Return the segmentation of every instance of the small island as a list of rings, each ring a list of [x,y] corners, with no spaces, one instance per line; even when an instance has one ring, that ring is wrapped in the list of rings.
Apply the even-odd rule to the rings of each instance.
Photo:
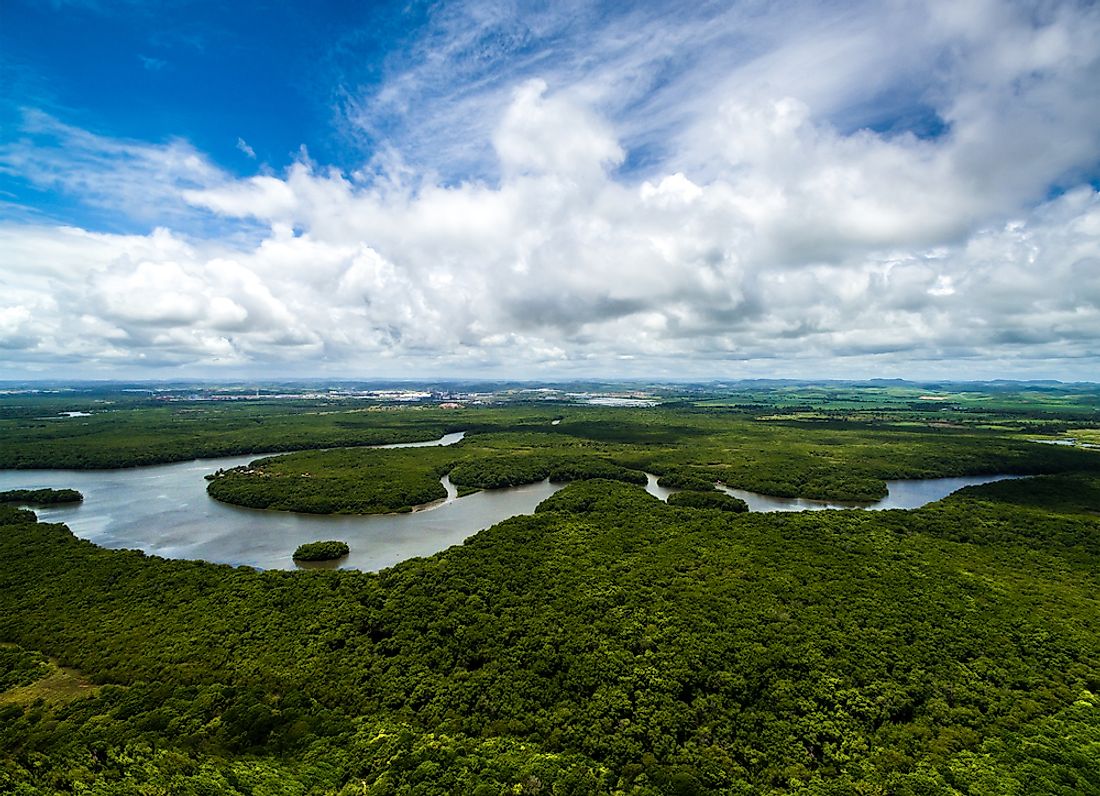
[[[328,540],[330,541],[317,541],[300,545],[294,552],[293,557],[294,561],[305,561],[310,562],[335,560],[347,556],[350,552],[349,546],[343,541]]]
[[[83,501],[83,496],[79,491],[71,489],[19,489],[0,492],[0,503],[13,503],[42,506],[74,503]]]

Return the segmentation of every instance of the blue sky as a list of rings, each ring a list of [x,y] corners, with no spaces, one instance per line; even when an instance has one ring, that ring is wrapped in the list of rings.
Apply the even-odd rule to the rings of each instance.
[[[7,130],[20,128],[23,109],[32,108],[106,137],[155,142],[183,138],[231,174],[253,174],[259,162],[277,170],[294,161],[303,145],[325,162],[348,168],[360,162],[363,148],[340,134],[338,122],[345,69],[353,69],[356,81],[377,79],[392,48],[422,21],[422,13],[405,3],[367,4],[348,15],[349,2],[319,2],[306,4],[182,2],[10,2],[3,7],[3,124]],[[18,195],[46,206],[56,200],[69,216],[77,211],[63,196]]]
[[[638,55],[627,48],[647,42],[616,42],[602,52],[584,47],[590,34],[629,26],[631,18],[648,27],[670,15],[705,25],[727,4],[562,4],[565,13],[555,14],[553,4],[490,4],[479,25],[446,4],[415,3],[91,2],[11,2],[3,9],[4,127],[48,140],[50,134],[24,122],[29,108],[107,138],[154,142],[183,139],[231,175],[248,176],[262,170],[279,171],[299,159],[303,146],[316,162],[353,171],[394,145],[417,166],[433,169],[444,182],[497,177],[489,139],[465,139],[459,131],[417,131],[438,111],[445,113],[471,95],[475,100],[534,75],[567,73],[571,82],[600,56],[610,62]],[[605,97],[600,105],[630,128],[627,158],[617,171],[626,178],[655,170],[668,155],[665,128],[646,113],[691,78],[705,54],[685,42],[642,58],[622,96]],[[830,109],[833,122],[850,129],[866,127],[892,135],[910,132],[926,137],[943,134],[945,123],[921,97],[921,85],[895,85]],[[125,226],[126,219],[85,214],[71,196],[13,179],[6,187],[21,202],[54,211],[60,220]],[[758,46],[733,30],[707,34],[727,43],[720,48],[723,64],[749,60]],[[389,82],[404,82],[405,96],[388,98]],[[442,142],[450,158],[436,157]]]
[[[0,376],[469,376],[914,377],[1092,377],[1100,363],[1100,212],[1096,189],[1100,147],[1100,14],[1094,5],[1067,2],[699,3],[496,2],[373,3],[9,2],[0,15]]]

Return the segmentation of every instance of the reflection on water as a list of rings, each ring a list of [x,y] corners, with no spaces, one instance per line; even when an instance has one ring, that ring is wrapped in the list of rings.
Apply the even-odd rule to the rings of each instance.
[[[885,482],[890,493],[881,500],[870,502],[851,502],[839,500],[813,500],[809,498],[783,498],[717,484],[718,488],[727,494],[741,499],[749,505],[749,511],[819,511],[823,509],[870,509],[875,512],[884,509],[916,509],[944,498],[965,486],[974,486],[1012,478],[1027,478],[1022,475],[972,475],[952,478],[910,478]],[[659,500],[668,500],[668,496],[681,490],[657,485],[657,477],[652,473],[646,473],[647,484],[645,490]]]
[[[51,470],[0,471],[0,491],[18,488],[75,488],[86,496],[82,504],[35,508],[41,522],[65,522],[76,535],[107,548],[139,548],[152,555],[276,569],[295,569],[291,554],[302,543],[324,539],[346,540],[352,550],[348,557],[321,566],[374,571],[413,557],[433,555],[508,517],[528,513],[563,486],[545,481],[509,489],[487,490],[457,499],[455,487],[444,477],[448,497],[410,513],[362,516],[324,516],[249,509],[216,502],[207,495],[204,474],[248,463],[258,455],[207,459],[158,466],[101,471]],[[752,511],[792,511],[829,508],[915,508],[943,497],[964,486],[1013,477],[993,476],[889,481],[890,496],[870,505],[772,497],[721,486],[723,491],[746,500]],[[648,474],[647,491],[663,500],[676,490],[658,487],[656,475]],[[459,432],[431,442],[384,446],[399,447],[452,444],[464,436]]]
[[[658,476],[647,472],[645,474],[647,478],[646,491],[650,494],[663,501],[667,501],[668,497],[672,494],[682,490],[658,486]]]
[[[887,497],[875,502],[851,502],[777,497],[729,487],[723,484],[717,484],[717,489],[747,502],[750,512],[783,512],[830,509],[866,509],[873,510],[896,509],[914,509],[941,499],[963,487],[1027,476],[1005,475],[987,475],[981,476],[891,480],[886,481],[889,490]],[[657,484],[658,477],[650,473],[646,473],[648,481],[646,491],[665,502],[669,495],[683,490],[672,488],[662,487]]]
[[[448,433],[437,439],[418,442],[383,444],[369,447],[380,449],[415,448],[428,447],[450,446],[462,440],[465,436],[465,432],[458,432]]]
[[[752,512],[777,512],[832,509],[859,508],[874,510],[897,509],[914,509],[943,498],[963,487],[1022,477],[1013,475],[987,475],[981,476],[893,480],[886,481],[889,491],[887,497],[875,502],[856,502],[828,501],[799,498],[779,498],[719,485],[719,489],[746,502]]]
[[[257,455],[198,460],[158,466],[102,471],[46,470],[0,471],[0,491],[17,488],[75,488],[86,496],[82,504],[35,508],[41,522],[65,522],[76,535],[107,548],[137,548],[153,555],[277,569],[295,568],[291,555],[299,544],[322,539],[339,539],[348,542],[352,554],[334,564],[342,568],[377,570],[409,558],[434,554],[509,516],[530,513],[538,503],[561,488],[546,481],[506,490],[487,490],[456,500],[456,489],[444,478],[449,497],[412,513],[364,516],[323,516],[248,509],[218,502],[207,496],[205,474],[251,462]],[[463,437],[459,432],[429,443],[413,443],[417,446],[452,444]]]
[[[1027,440],[1035,443],[1071,447],[1078,447],[1088,449],[1100,449],[1100,444],[1096,444],[1087,442],[1081,442],[1075,438],[1050,439],[1033,439]]]

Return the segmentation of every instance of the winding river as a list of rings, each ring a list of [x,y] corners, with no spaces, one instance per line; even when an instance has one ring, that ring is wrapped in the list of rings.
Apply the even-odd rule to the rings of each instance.
[[[413,557],[433,555],[510,516],[531,513],[539,503],[564,486],[544,481],[513,488],[482,491],[459,499],[446,476],[442,481],[449,497],[412,513],[362,516],[323,516],[241,508],[216,501],[207,496],[204,474],[252,462],[263,453],[116,470],[0,470],[0,489],[72,488],[84,493],[83,504],[35,508],[41,522],[65,522],[75,535],[107,548],[136,548],[165,558],[196,559],[268,569],[295,569],[291,554],[299,544],[320,539],[342,539],[349,544],[352,553],[337,566],[373,572]],[[875,503],[848,504],[800,499],[784,499],[723,487],[724,491],[746,500],[753,511],[793,511],[832,508],[915,508],[941,498],[962,487],[1013,477],[992,475],[975,477],[888,481],[890,496]],[[451,445],[463,439],[461,431],[433,441],[378,446],[388,448]],[[659,487],[651,474],[646,490],[663,500],[674,490]]]

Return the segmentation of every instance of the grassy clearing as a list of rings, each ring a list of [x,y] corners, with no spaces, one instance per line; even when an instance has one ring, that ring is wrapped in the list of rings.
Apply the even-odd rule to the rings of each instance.
[[[1094,444],[1100,444],[1100,428],[1092,427],[1088,428],[1073,428],[1067,430],[1066,434],[1079,442]]]
[[[41,700],[46,704],[55,707],[60,706],[79,698],[95,695],[100,688],[87,680],[77,670],[61,666],[54,659],[44,659],[41,669],[42,675],[32,682],[14,687],[0,693],[0,706],[7,705],[29,706]],[[26,651],[12,644],[1,645],[5,651],[17,650],[27,655]],[[40,657],[33,653],[28,654]]]

